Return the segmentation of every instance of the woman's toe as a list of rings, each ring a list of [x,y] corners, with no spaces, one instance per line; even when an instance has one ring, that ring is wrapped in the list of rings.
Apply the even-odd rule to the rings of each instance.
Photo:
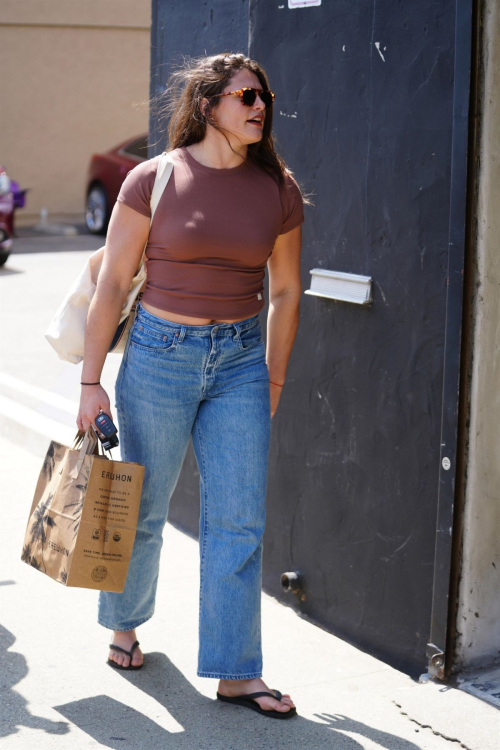
[[[123,666],[124,662],[127,658],[127,657],[121,654],[114,651],[112,651],[110,657],[111,660],[115,662],[118,666]]]
[[[295,706],[289,694],[282,694],[281,699],[281,704],[284,704],[290,708]]]

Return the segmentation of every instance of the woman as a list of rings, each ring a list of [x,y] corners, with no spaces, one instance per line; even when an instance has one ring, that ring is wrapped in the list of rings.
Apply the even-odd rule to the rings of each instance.
[[[114,631],[108,662],[118,669],[139,669],[144,661],[134,630],[153,615],[163,526],[191,435],[200,474],[200,601],[198,675],[219,679],[217,698],[249,707],[272,718],[288,718],[297,713],[290,695],[270,690],[262,678],[261,625],[261,571],[270,424],[278,404],[299,321],[301,229],[304,201],[298,186],[272,145],[272,95],[263,68],[241,53],[198,57],[170,76],[174,83],[186,84],[170,105],[169,140],[174,169],[159,203],[150,232],[150,200],[159,156],[141,163],[127,173],[110,220],[103,265],[87,321],[78,428],[86,431],[101,409],[111,415],[109,397],[98,382],[108,349],[119,320],[120,311],[147,241],[147,282],[117,377],[115,405],[119,416],[123,460],[139,462],[146,466],[137,533],[124,593],[99,592],[99,623]],[[264,304],[263,281],[267,264],[270,296],[266,352],[258,315]]]

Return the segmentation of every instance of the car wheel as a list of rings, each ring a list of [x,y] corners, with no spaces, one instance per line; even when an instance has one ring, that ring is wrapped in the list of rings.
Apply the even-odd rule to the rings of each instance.
[[[10,254],[10,252],[8,251],[1,251],[0,249],[0,267],[4,265],[6,262]]]
[[[108,205],[108,201],[106,193],[102,185],[96,184],[91,187],[87,197],[85,214],[86,220],[86,225],[89,232],[93,234],[105,234],[109,222]]]

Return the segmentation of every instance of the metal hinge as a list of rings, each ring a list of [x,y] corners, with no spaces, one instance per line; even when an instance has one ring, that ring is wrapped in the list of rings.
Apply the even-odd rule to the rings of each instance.
[[[444,676],[445,656],[443,651],[435,645],[431,643],[428,643],[426,649],[426,654],[428,658],[428,671],[430,675],[438,679],[443,680]]]

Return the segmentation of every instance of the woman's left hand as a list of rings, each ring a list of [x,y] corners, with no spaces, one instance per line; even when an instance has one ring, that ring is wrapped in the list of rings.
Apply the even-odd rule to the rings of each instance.
[[[276,412],[282,391],[282,387],[276,384],[270,383],[270,392],[271,414],[271,420]]]

